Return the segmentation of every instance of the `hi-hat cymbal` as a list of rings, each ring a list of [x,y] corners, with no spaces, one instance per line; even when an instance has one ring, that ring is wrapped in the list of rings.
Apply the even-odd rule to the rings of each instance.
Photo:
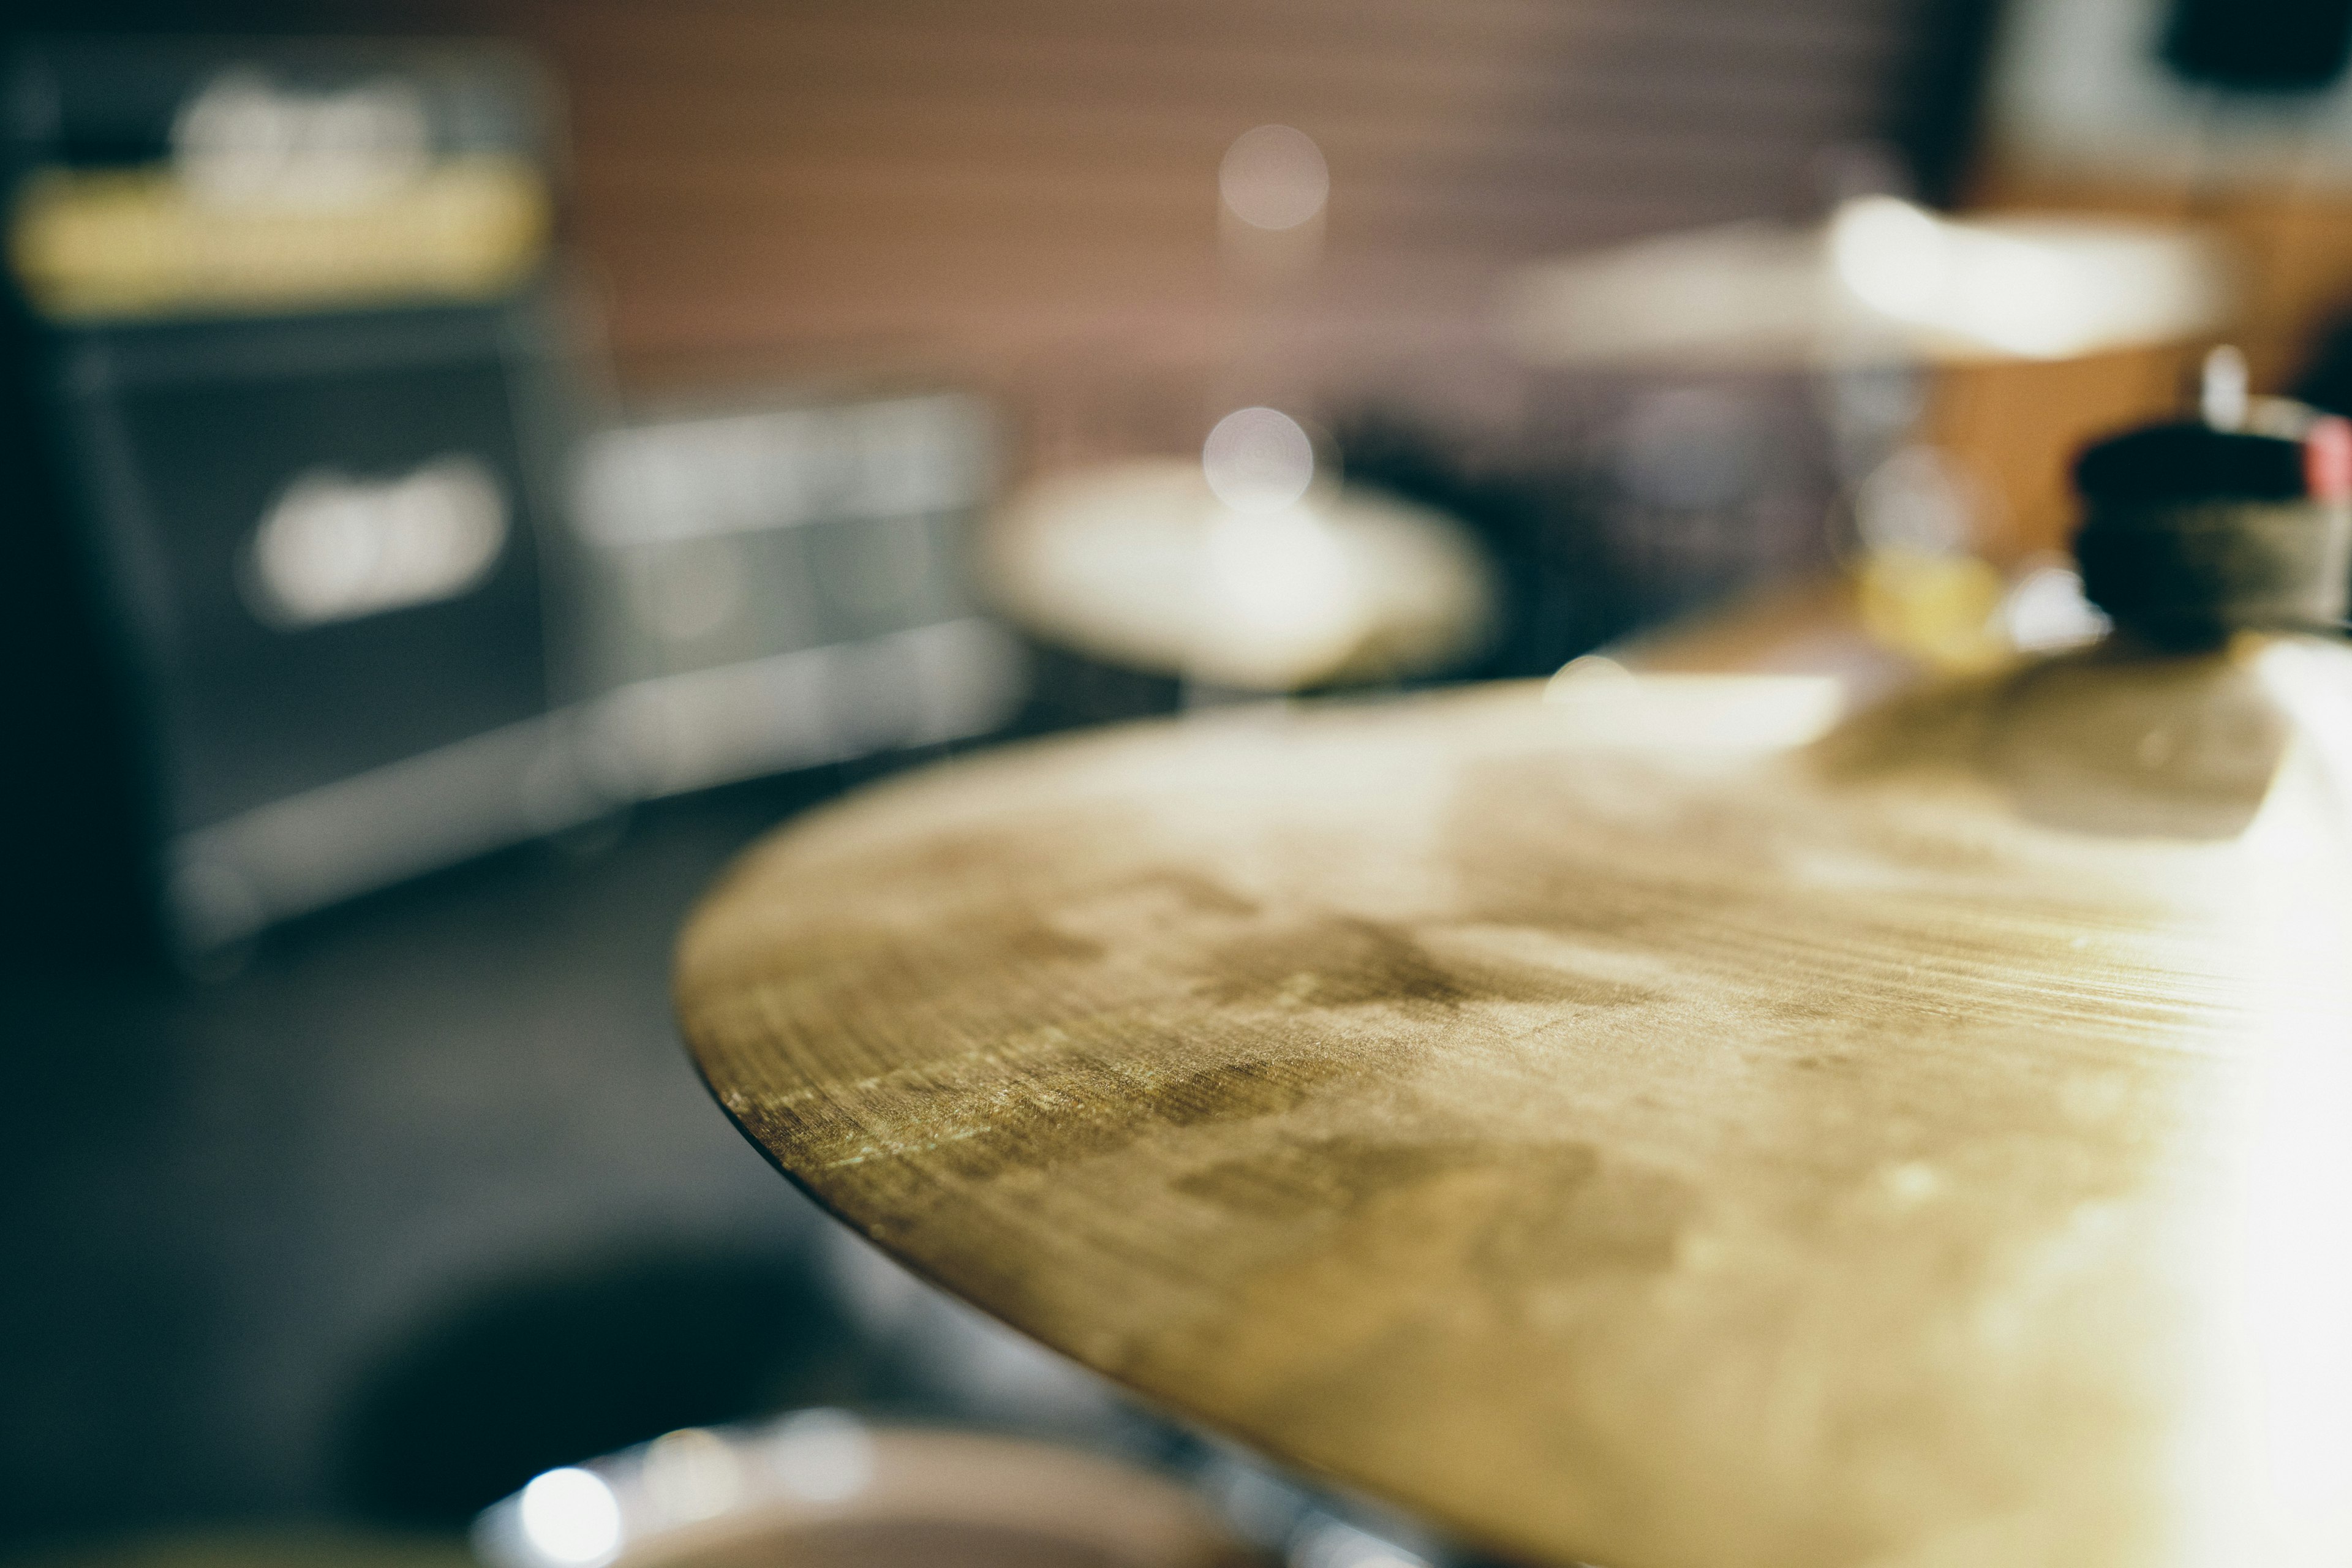
[[[1915,693],[1836,728],[1829,688],[1802,679],[1601,676],[1394,703],[1198,719],[1000,753],[890,784],[803,821],[749,856],[689,926],[677,979],[683,1028],[719,1100],[778,1163],[849,1223],[936,1281],[1085,1363],[1277,1457],[1370,1489],[1515,1553],[1633,1568],[2124,1568],[2340,1563],[2352,1554],[2352,1033],[2351,651],[2315,642],[2242,637],[2220,653],[2137,661],[2100,650]]]
[[[1430,673],[1474,654],[1491,631],[1496,595],[1483,552],[1461,524],[1432,510],[1357,486],[1314,490],[1296,504],[1264,513],[1237,512],[1218,501],[1196,460],[1139,459],[1050,476],[1024,488],[990,522],[982,560],[994,602],[1037,636],[1119,665],[1249,690],[1276,691]]]

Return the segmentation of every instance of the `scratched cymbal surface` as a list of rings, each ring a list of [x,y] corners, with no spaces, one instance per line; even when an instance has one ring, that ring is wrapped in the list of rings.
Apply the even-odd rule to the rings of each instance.
[[[1191,721],[1008,751],[887,784],[794,825],[745,857],[688,925],[676,982],[683,1030],[722,1104],[790,1173],[889,1251],[985,1310],[1176,1409],[1522,1555],[1636,1568],[2342,1563],[2352,1548],[2352,1287],[2347,837],[2333,735],[2352,735],[2352,655],[2314,643],[2245,641],[2226,655],[2142,666],[2087,657],[1912,696],[1826,734],[1820,686],[1790,679],[1628,678]]]

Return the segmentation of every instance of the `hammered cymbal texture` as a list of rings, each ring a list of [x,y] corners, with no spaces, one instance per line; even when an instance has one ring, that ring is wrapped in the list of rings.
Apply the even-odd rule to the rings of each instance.
[[[2352,1538],[2352,1304],[2346,837],[2328,721],[2352,710],[2344,655],[2315,645],[2267,644],[2143,669],[2080,660],[1924,693],[1817,739],[1825,712],[1807,682],[1654,677],[1323,708],[1154,725],[996,753],[892,782],[798,822],[745,857],[689,924],[677,973],[682,1027],[720,1102],[780,1165],[845,1220],[932,1279],[1081,1362],[1276,1456],[1367,1488],[1512,1552],[1634,1568],[2342,1563]]]

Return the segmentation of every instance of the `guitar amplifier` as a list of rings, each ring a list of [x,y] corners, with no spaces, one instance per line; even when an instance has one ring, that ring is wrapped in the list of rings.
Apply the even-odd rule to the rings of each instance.
[[[226,323],[152,323],[73,334],[45,348],[53,565],[72,574],[84,626],[60,629],[56,605],[40,614],[55,638],[80,649],[80,695],[49,715],[61,731],[27,749],[36,757],[104,744],[130,777],[104,821],[84,822],[85,851],[121,862],[123,840],[140,842],[128,871],[150,931],[191,952],[233,942],[279,918],[576,817],[592,808],[570,782],[547,668],[541,538],[559,450],[547,387],[561,361],[540,306]],[[11,840],[48,839],[81,808],[70,802],[5,818]],[[15,586],[26,597],[59,594],[64,585],[28,574]],[[61,655],[34,649],[30,668],[58,671]]]
[[[0,808],[1,912],[21,949],[206,953],[287,917],[593,811],[573,773],[549,671],[545,548],[567,448],[564,334],[543,283],[544,195],[530,81],[498,50],[94,43],[36,47],[13,64],[6,433],[18,566],[0,582],[0,625],[19,688]]]

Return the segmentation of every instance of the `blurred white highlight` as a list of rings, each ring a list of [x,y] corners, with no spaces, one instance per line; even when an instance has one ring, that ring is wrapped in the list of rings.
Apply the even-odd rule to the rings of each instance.
[[[1828,227],[1828,249],[1835,276],[1859,300],[1894,321],[1948,341],[2023,359],[2055,359],[2178,335],[2213,318],[2216,289],[2210,260],[2176,235],[2122,225],[2046,219],[1956,224],[1897,198],[1869,195],[1842,204]]]
[[[1212,430],[1203,447],[1202,468],[1208,485],[1218,500],[1237,512],[1264,514],[1280,511],[1302,500],[1313,480],[1316,469],[1313,443],[1298,422],[1275,409],[1254,405],[1225,416]]]
[[[392,480],[360,480],[327,468],[304,472],[289,486],[257,528],[248,553],[246,598],[259,618],[282,629],[296,629],[452,598],[476,586],[492,572],[509,533],[505,499],[493,474],[476,458],[449,456]]]
[[[838,1410],[818,1409],[798,1414],[782,1423],[770,1441],[768,1452],[769,1467],[777,1483],[793,1496],[810,1502],[827,1503],[845,1501],[866,1489],[872,1483],[876,1464],[873,1440],[865,1425],[853,1415]]]
[[[647,1446],[641,1475],[650,1499],[667,1520],[684,1522],[718,1516],[735,1505],[743,1492],[741,1468],[735,1452],[723,1437],[701,1428],[684,1428],[668,1433]]]
[[[1219,192],[1227,209],[1247,225],[1270,231],[1295,228],[1323,212],[1330,187],[1328,166],[1318,144],[1304,133],[1289,126],[1269,124],[1244,132],[1229,148],[1219,167]]]
[[[2179,1561],[2327,1568],[2352,1559],[2352,1250],[2345,1243],[2346,1194],[2352,1192],[2352,1058],[2344,1048],[2352,1005],[2341,977],[2352,920],[2339,879],[2318,871],[2347,854],[2345,804],[2352,787],[2352,694],[2326,650],[2284,639],[2262,648],[2252,666],[2263,689],[2293,719],[2299,738],[2246,834],[2231,873],[2239,904],[2220,925],[2237,942],[2229,1020],[2237,1037],[2212,1058],[2228,1074],[2200,1079],[2199,1123],[2219,1155],[2194,1167],[2203,1221],[2182,1237],[2181,1282],[2196,1293],[2201,1342],[2183,1370],[2198,1377],[2209,1405],[2183,1436],[2179,1497],[2192,1511]]]
[[[1892,196],[1872,195],[1843,202],[1826,226],[1804,228],[1753,221],[1660,237],[1538,264],[1517,276],[1504,302],[1508,330],[1529,357],[1553,363],[1656,363],[1754,368],[2053,359],[2201,336],[2230,319],[2239,289],[2229,255],[2212,236],[2182,227],[2091,217],[2001,217],[1957,222]]]
[[[1429,1568],[1424,1559],[1392,1542],[1342,1521],[1326,1519],[1303,1529],[1287,1553],[1289,1568]]]
[[[621,1543],[621,1518],[617,1500],[604,1481],[583,1468],[566,1468],[546,1472],[531,1481],[521,1493],[520,1507],[520,1528],[530,1547],[550,1562],[570,1564],[596,1564],[610,1558]]]
[[[1769,751],[1805,745],[1827,733],[1845,713],[1849,696],[1835,676],[1633,673],[1604,657],[1587,656],[1570,662],[1548,680],[1541,700],[1559,716],[1561,728],[1580,744],[1600,748],[1676,746],[1693,750]]]
[[[2206,424],[2218,431],[2236,431],[2245,428],[2250,412],[2250,371],[2242,352],[2232,345],[2223,344],[2210,350],[2202,363],[2200,393],[2200,414]]]
[[[1108,466],[1042,479],[1013,500],[991,528],[984,566],[993,598],[1033,632],[1103,659],[1233,689],[1286,690],[1330,680],[1436,669],[1473,650],[1492,626],[1496,596],[1488,563],[1475,541],[1451,518],[1376,493],[1323,485],[1273,510],[1236,510],[1212,491],[1203,464],[1173,458]]]
[[[218,75],[185,104],[171,131],[174,165],[182,184],[199,199],[215,205],[345,206],[374,199],[418,178],[430,163],[432,150],[427,109],[415,88],[393,77],[337,91],[311,93],[280,88],[256,71],[238,69]]]
[[[1936,310],[1951,286],[1956,258],[1943,226],[1927,211],[1895,197],[1874,196],[1852,200],[1840,206],[1830,229],[1832,260],[1842,280],[1866,302],[1898,318],[1910,319]]]
[[[2030,652],[2046,651],[2094,642],[2111,627],[2107,617],[2085,598],[2080,575],[2069,565],[2055,560],[2028,569],[2008,592],[1999,614],[2007,639],[2017,648]]]
[[[1212,521],[1206,544],[1207,589],[1213,613],[1202,623],[1206,645],[1196,650],[1194,665],[1201,672],[1244,677],[1239,685],[1279,689],[1286,672],[1336,666],[1365,634],[1370,608],[1356,562],[1324,519],[1304,506],[1265,514],[1229,512]]]

